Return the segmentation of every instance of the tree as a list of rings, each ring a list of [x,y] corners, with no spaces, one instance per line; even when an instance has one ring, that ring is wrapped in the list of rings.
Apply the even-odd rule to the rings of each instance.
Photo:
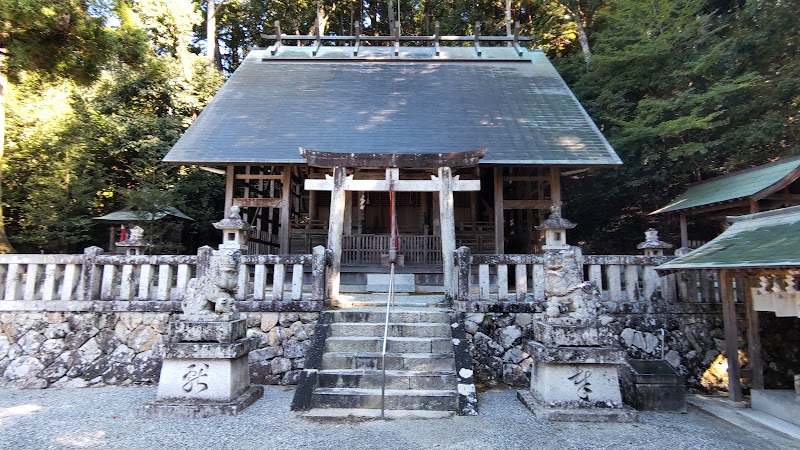
[[[663,0],[648,2],[621,0],[599,11],[594,23],[592,61],[588,65],[576,58],[556,61],[574,91],[626,163],[616,170],[581,175],[575,183],[569,183],[572,217],[583,224],[580,239],[594,245],[596,251],[613,251],[623,246],[631,248],[644,228],[654,225],[646,214],[662,205],[685,189],[686,184],[770,161],[782,156],[800,154],[796,108],[800,95],[800,56],[795,41],[800,21],[791,13],[800,3],[753,1],[744,3],[697,0],[679,3]]]
[[[38,71],[84,81],[98,75],[100,66],[114,42],[104,26],[102,18],[89,15],[89,2],[78,0],[59,1],[53,0],[0,0],[0,129],[5,129],[5,99],[8,95],[8,79],[15,79],[21,73],[27,71]],[[2,209],[2,188],[0,187],[0,254],[14,251],[6,235]],[[0,139],[0,186],[2,183],[2,170],[5,146],[4,139]]]

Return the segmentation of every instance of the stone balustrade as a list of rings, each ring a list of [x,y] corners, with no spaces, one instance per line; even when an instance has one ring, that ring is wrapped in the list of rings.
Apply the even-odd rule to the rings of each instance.
[[[0,255],[0,311],[178,311],[189,281],[208,267],[213,250],[209,246],[199,249],[197,255],[130,255],[104,254],[99,247],[90,247],[81,255]],[[241,301],[243,311],[311,311],[323,309],[325,252],[322,247],[317,247],[314,254],[296,255],[242,255],[237,300]]]
[[[715,273],[695,271],[689,271],[660,277],[653,268],[674,258],[669,256],[605,255],[583,255],[585,279],[593,282],[601,291],[605,301],[616,303],[633,303],[655,298],[669,302],[719,302],[718,281]],[[527,302],[543,302],[545,269],[543,254],[511,254],[499,255],[471,254],[468,248],[462,247],[456,251],[456,263],[458,267],[458,279],[457,300],[471,304],[477,308],[467,306],[467,310],[481,310],[480,304],[498,304],[509,303],[512,308],[514,303]]]

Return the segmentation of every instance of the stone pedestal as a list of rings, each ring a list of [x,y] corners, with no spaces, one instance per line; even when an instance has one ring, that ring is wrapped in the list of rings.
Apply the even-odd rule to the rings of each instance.
[[[589,318],[560,317],[541,320],[534,323],[534,335],[536,340],[527,342],[525,349],[534,359],[530,390],[518,392],[518,397],[537,417],[550,420],[592,422],[638,422],[638,412],[623,405],[618,375],[618,366],[626,361],[624,352],[615,345],[614,337],[607,328],[598,326],[596,320]]]
[[[178,321],[170,324],[170,341],[165,347],[156,400],[144,406],[143,411],[151,415],[163,417],[206,417],[218,415],[236,415],[263,395],[262,386],[251,386],[248,364],[248,354],[256,345],[255,338],[246,338],[246,322],[235,313],[186,315],[180,317]]]

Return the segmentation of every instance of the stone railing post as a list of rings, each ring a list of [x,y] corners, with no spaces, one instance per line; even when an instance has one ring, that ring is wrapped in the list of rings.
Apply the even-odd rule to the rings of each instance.
[[[637,245],[637,249],[642,250],[645,256],[650,257],[658,257],[664,255],[664,250],[671,248],[671,244],[664,242],[659,239],[657,230],[650,228],[644,233],[646,240]],[[661,283],[658,275],[655,270],[655,266],[649,265],[643,266],[644,288],[644,296],[646,300],[652,300],[654,296],[662,299]]]
[[[199,248],[198,247],[195,274],[194,278],[201,278],[209,270],[213,253],[212,247],[208,246],[203,246]]]
[[[84,256],[81,269],[80,282],[78,289],[77,296],[78,300],[90,301],[99,298],[101,278],[101,269],[96,263],[96,258],[103,253],[102,248],[95,246],[84,249]]]
[[[458,282],[456,296],[456,300],[463,301],[469,300],[470,277],[471,267],[471,251],[467,246],[462,246],[455,251],[456,264],[458,265]]]
[[[311,301],[323,301],[325,296],[325,271],[327,259],[326,254],[326,249],[320,245],[314,247],[312,253],[312,288]]]

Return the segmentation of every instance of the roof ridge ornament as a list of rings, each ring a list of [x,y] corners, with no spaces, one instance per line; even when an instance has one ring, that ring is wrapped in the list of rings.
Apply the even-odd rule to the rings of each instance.
[[[474,32],[472,36],[441,35],[439,21],[435,21],[435,30],[434,35],[422,35],[418,36],[402,35],[399,21],[393,21],[389,35],[370,35],[362,34],[361,23],[355,22],[355,35],[321,35],[319,19],[315,21],[313,35],[289,35],[281,33],[280,21],[275,20],[275,34],[260,34],[263,39],[276,42],[267,49],[273,57],[281,47],[284,40],[300,41],[313,41],[312,56],[317,56],[324,42],[348,43],[354,47],[354,56],[358,56],[361,44],[366,41],[387,42],[394,46],[395,56],[399,56],[400,42],[419,42],[432,44],[436,52],[436,56],[440,56],[440,42],[460,42],[465,43],[472,42],[478,56],[482,55],[481,43],[498,43],[505,42],[510,44],[521,58],[524,53],[520,42],[531,42],[535,39],[531,36],[520,36],[521,28],[519,24],[515,24],[515,31],[513,35],[507,36],[490,36],[481,34],[481,22],[476,22]]]

